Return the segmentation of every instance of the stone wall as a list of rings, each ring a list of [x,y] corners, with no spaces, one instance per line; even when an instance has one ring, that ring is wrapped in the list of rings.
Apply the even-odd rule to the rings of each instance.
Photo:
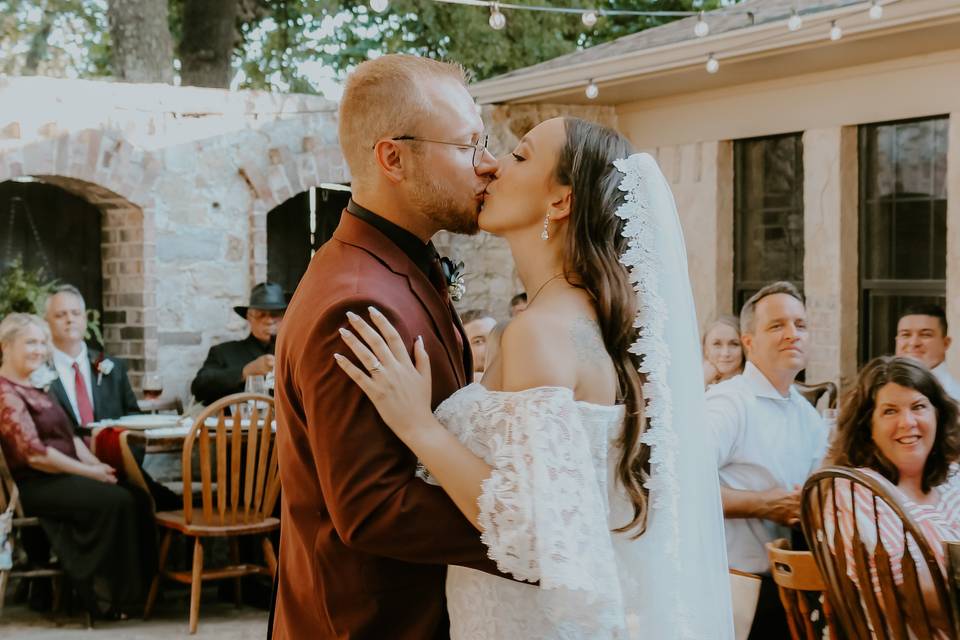
[[[168,393],[188,397],[188,387],[211,344],[244,336],[247,326],[230,308],[246,302],[251,286],[266,276],[266,214],[275,206],[310,187],[350,180],[336,141],[336,106],[322,98],[206,89],[37,78],[0,78],[0,181],[28,176],[58,186],[84,197],[103,212],[104,335],[108,351],[129,360],[136,385],[144,372],[161,372]]]

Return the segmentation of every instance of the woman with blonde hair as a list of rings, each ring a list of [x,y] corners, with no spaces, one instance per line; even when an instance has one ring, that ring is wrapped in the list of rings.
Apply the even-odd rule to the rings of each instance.
[[[139,612],[145,590],[157,567],[155,530],[149,496],[137,489],[119,483],[113,468],[100,462],[73,432],[70,421],[57,401],[31,383],[31,375],[46,362],[50,353],[50,332],[45,322],[36,315],[12,312],[0,322],[0,448],[19,490],[21,503],[27,515],[38,517],[51,545],[69,578],[74,582],[89,611],[98,617],[121,618],[128,613]]]
[[[709,386],[733,377],[742,373],[745,363],[745,355],[740,339],[739,321],[735,317],[728,315],[721,315],[712,321],[705,330],[702,341],[704,378],[704,386]]]

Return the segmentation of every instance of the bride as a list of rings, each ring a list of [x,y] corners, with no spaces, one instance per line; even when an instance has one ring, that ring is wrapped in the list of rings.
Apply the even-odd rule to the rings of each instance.
[[[717,475],[706,433],[698,333],[682,234],[671,192],[652,156],[632,153],[629,143],[613,130],[578,119],[559,117],[536,126],[504,160],[487,190],[479,227],[507,239],[529,299],[527,310],[513,319],[502,334],[499,353],[480,382],[466,386],[431,412],[430,364],[420,338],[413,346],[413,360],[399,335],[380,312],[370,309],[374,328],[352,313],[344,339],[366,371],[337,354],[336,361],[372,400],[386,423],[421,460],[423,480],[439,484],[480,532],[491,557],[511,580],[451,565],[447,585],[452,639],[578,639],[625,638],[721,640],[732,637],[730,596]]]

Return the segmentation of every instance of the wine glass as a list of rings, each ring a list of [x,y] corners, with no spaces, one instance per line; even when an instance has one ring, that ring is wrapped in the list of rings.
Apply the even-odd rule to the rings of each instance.
[[[245,388],[245,393],[266,394],[267,388],[265,376],[261,375],[255,375],[246,377]]]
[[[143,389],[144,398],[148,400],[155,400],[161,397],[163,390],[163,386],[162,375],[155,373],[149,373],[144,376]]]

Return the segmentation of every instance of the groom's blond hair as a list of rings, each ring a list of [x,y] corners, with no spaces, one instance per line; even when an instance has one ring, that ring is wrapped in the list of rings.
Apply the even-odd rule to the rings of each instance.
[[[466,87],[466,74],[460,65],[404,54],[390,54],[362,63],[347,78],[339,110],[339,142],[354,182],[363,182],[371,176],[375,166],[373,147],[380,139],[403,135],[417,135],[421,122],[430,118],[431,110],[420,88],[426,82],[437,78],[453,80]]]

